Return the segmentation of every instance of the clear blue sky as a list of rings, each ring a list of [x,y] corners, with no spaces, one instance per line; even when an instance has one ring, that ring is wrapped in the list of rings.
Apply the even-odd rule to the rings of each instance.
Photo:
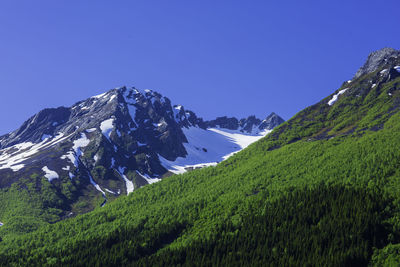
[[[329,95],[345,81],[351,78],[370,52],[388,46],[400,49],[400,1],[254,1],[109,1],[47,0],[48,1],[0,1],[0,135],[15,129],[26,119],[45,107],[69,106],[78,101],[122,85],[135,86],[142,89],[154,89],[167,96],[176,104],[181,104],[207,119],[223,115],[242,117],[253,114],[263,117],[274,111],[287,119],[302,109]]]

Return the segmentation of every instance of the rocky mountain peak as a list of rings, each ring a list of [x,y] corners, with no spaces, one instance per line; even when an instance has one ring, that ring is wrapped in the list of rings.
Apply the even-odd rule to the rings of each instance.
[[[172,105],[170,100],[153,90],[142,90],[132,87],[123,86],[78,102],[71,106],[45,109],[28,119],[19,129],[0,137],[0,188],[9,187],[14,183],[28,177],[32,183],[50,182],[55,190],[62,190],[66,184],[73,186],[73,191],[62,197],[66,214],[69,209],[75,212],[82,212],[74,209],[74,205],[84,199],[90,199],[85,211],[95,208],[91,198],[101,198],[105,202],[122,194],[127,194],[144,185],[155,182],[168,175],[206,166],[214,165],[266,135],[280,120],[276,114],[272,114],[263,121],[253,116],[239,120],[235,118],[221,117],[211,121],[204,121],[193,112],[180,105]]]
[[[400,57],[400,51],[395,49],[386,47],[376,51],[370,53],[366,62],[356,73],[354,77],[354,79],[358,78],[363,75],[369,73],[376,71],[382,64],[386,63],[389,59],[394,58]]]
[[[265,118],[261,123],[259,126],[259,129],[262,130],[271,130],[284,122],[284,119],[280,117],[280,116],[273,112]]]

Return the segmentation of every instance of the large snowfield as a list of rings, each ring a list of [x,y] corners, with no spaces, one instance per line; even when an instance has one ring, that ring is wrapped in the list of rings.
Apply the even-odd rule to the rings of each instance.
[[[189,169],[215,165],[220,162],[226,159],[235,153],[245,148],[252,143],[267,135],[270,131],[266,130],[257,134],[246,134],[239,131],[231,130],[220,128],[210,128],[206,130],[196,127],[191,127],[182,129],[189,143],[183,143],[188,154],[186,157],[180,157],[173,161],[168,160],[159,155],[160,160],[163,166],[170,171],[176,174],[183,173]]]

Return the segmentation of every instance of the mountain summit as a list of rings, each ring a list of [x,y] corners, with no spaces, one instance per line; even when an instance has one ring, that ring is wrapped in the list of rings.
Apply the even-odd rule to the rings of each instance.
[[[400,57],[400,51],[392,48],[387,47],[373,52],[369,55],[367,60],[363,66],[357,71],[354,78],[358,78],[363,75],[369,73],[376,71],[382,64],[389,63],[389,61],[397,58]]]
[[[28,119],[19,129],[0,137],[0,188],[8,188],[16,183],[37,185],[35,193],[42,194],[42,188],[47,188],[51,183],[50,191],[55,194],[54,201],[48,207],[60,209],[64,215],[70,212],[74,214],[88,211],[96,206],[121,195],[127,194],[144,185],[155,182],[174,173],[180,173],[197,168],[214,165],[264,136],[284,120],[274,113],[261,120],[253,116],[242,119],[223,117],[210,121],[205,121],[194,113],[180,105],[172,105],[169,99],[152,90],[141,90],[134,88],[121,87],[76,103],[70,108],[64,107],[45,109]]]

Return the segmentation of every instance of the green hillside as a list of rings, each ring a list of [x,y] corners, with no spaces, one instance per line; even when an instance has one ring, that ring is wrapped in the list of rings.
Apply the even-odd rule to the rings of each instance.
[[[14,228],[7,228],[7,220],[0,230],[0,265],[57,266],[123,266],[131,264],[135,266],[206,266],[210,265],[223,266],[364,266],[370,263],[379,266],[399,263],[400,255],[400,75],[383,76],[379,73],[386,65],[379,70],[344,85],[340,89],[349,88],[331,107],[327,104],[331,96],[304,110],[274,130],[270,135],[216,166],[170,177],[158,183],[146,186],[89,213],[49,225],[40,225],[38,231],[17,235]]]

